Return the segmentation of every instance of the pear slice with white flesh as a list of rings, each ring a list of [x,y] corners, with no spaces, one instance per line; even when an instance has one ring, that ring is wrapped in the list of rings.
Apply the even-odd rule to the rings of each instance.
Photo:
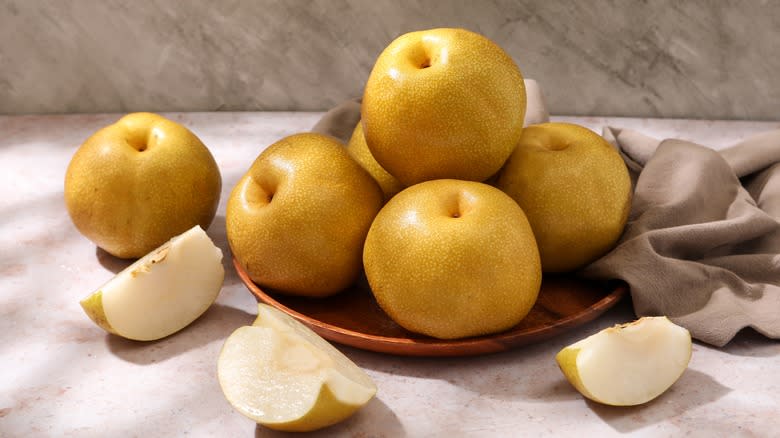
[[[129,266],[80,303],[87,315],[99,326],[108,332],[129,339],[145,341],[160,339],[181,330],[203,314],[217,298],[224,280],[224,269],[222,263],[222,252],[198,225],[170,240]]]
[[[284,431],[310,431],[322,428],[344,420],[372,399],[377,389],[372,380],[355,364],[338,350],[307,327],[283,312],[264,304],[258,304],[258,318],[252,326],[240,327],[227,338],[218,359],[218,380],[228,402],[240,413],[260,424],[272,429]]]
[[[569,382],[584,396],[596,402],[616,406],[631,406],[645,403],[659,396],[673,385],[687,368],[692,352],[691,334],[665,317],[644,317],[633,322],[608,328],[564,348],[556,356],[556,361]]]

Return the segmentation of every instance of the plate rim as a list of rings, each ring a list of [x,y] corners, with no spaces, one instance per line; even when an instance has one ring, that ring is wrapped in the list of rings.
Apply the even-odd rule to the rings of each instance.
[[[327,340],[363,350],[396,355],[433,357],[442,356],[464,356],[479,355],[509,350],[533,342],[520,342],[515,338],[524,338],[535,333],[540,340],[554,336],[569,327],[584,324],[593,320],[622,300],[629,290],[628,284],[620,280],[616,280],[608,293],[598,301],[580,311],[557,320],[552,324],[536,327],[518,332],[511,329],[495,334],[452,340],[445,340],[430,338],[417,340],[369,334],[341,327],[316,319],[286,306],[271,296],[252,280],[237,258],[233,255],[232,259],[233,265],[241,281],[258,302],[263,302],[285,312],[310,328]],[[459,351],[465,347],[474,347],[480,345],[479,351]],[[370,346],[363,345],[370,340]]]

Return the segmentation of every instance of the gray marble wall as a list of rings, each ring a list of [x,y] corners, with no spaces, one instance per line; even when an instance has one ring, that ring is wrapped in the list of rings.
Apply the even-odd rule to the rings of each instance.
[[[780,2],[755,0],[622,1],[618,0],[569,1],[367,0],[234,0],[196,1],[0,0],[0,113],[255,110],[323,110],[346,98],[359,95],[377,54],[395,37],[407,31],[444,26],[465,27],[489,36],[512,55],[526,76],[540,81],[553,114],[780,120]]]

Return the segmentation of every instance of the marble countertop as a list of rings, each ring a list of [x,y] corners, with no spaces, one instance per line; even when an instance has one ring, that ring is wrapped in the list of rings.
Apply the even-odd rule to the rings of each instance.
[[[66,212],[62,193],[65,170],[74,151],[92,132],[116,120],[120,115],[0,116],[0,432],[0,436],[274,436],[278,434],[258,426],[229,407],[216,381],[216,358],[224,340],[235,328],[252,323],[257,305],[230,265],[224,225],[225,204],[230,190],[261,150],[281,137],[310,129],[320,113],[182,113],[166,115],[190,128],[209,146],[223,173],[223,193],[217,217],[208,232],[226,255],[225,285],[215,305],[187,329],[157,342],[138,343],[105,334],[84,315],[78,302],[128,264],[99,251],[75,230]],[[555,353],[564,346],[608,326],[635,318],[626,300],[593,322],[543,343],[482,357],[437,359],[397,357],[338,346],[378,383],[378,396],[352,418],[315,435],[365,437],[432,436],[610,436],[628,434],[639,436],[776,436],[780,409],[780,344],[746,330],[722,350],[696,343],[689,368],[668,392],[646,405],[630,408],[605,407],[585,400],[565,381],[554,360]],[[719,148],[757,132],[780,127],[778,122],[734,122],[645,119],[552,117],[579,123],[598,131],[605,125],[636,129],[653,137],[681,137]]]

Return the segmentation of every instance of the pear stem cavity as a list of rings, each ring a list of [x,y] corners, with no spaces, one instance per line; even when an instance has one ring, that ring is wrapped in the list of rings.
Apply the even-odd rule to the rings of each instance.
[[[148,149],[147,148],[147,143],[143,141],[138,141],[138,139],[127,138],[126,141],[128,145],[134,149],[139,152],[143,152]]]
[[[257,206],[265,206],[271,203],[275,194],[274,190],[267,190],[260,181],[254,180],[246,185],[245,199],[251,204]]]

